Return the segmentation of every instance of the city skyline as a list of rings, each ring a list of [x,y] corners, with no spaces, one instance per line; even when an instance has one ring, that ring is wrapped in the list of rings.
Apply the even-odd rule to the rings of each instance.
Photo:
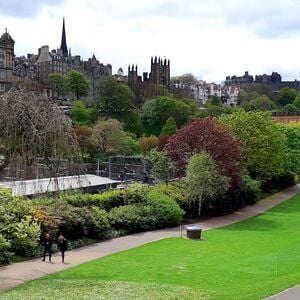
[[[111,63],[115,74],[120,66],[126,73],[128,64],[137,64],[141,73],[150,69],[149,60],[151,56],[165,56],[171,60],[171,77],[186,73],[192,73],[199,79],[210,81],[223,81],[227,75],[242,75],[246,69],[253,75],[278,71],[285,80],[300,79],[300,63],[298,59],[300,44],[300,21],[297,16],[300,11],[300,4],[293,0],[283,2],[274,0],[263,2],[253,1],[248,5],[244,1],[232,0],[218,1],[214,0],[203,1],[155,0],[142,2],[135,0],[119,1],[115,0],[101,1],[55,0],[57,1],[29,1],[22,3],[1,1],[1,20],[2,32],[7,27],[15,42],[15,52],[16,56],[34,53],[43,45],[49,45],[50,49],[60,48],[62,18],[66,18],[66,27],[67,43],[73,54],[77,54],[86,59],[94,54],[104,64]]]

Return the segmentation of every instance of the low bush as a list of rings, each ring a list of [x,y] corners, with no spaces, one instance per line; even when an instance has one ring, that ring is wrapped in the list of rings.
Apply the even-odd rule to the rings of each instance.
[[[271,190],[279,190],[295,185],[297,181],[297,177],[295,173],[291,172],[286,172],[286,173],[279,176],[274,177],[263,183],[262,190],[265,192],[267,192]]]
[[[82,194],[70,195],[66,194],[60,197],[59,202],[67,202],[73,206],[80,207],[87,207],[96,206],[109,212],[112,208],[133,203],[138,203],[145,202],[145,189],[147,188],[137,184],[132,186],[125,190],[112,190],[106,191],[100,194],[93,194],[95,195],[87,194]]]
[[[174,226],[179,225],[182,219],[184,212],[174,200],[167,196],[162,194],[155,191],[151,191],[147,194],[148,200],[147,205],[150,209],[149,210],[149,214],[155,218],[155,228],[165,228]]]
[[[146,202],[122,206],[112,209],[109,213],[109,219],[112,227],[117,230],[125,230],[128,232],[136,232],[164,228],[179,225],[182,219],[183,211],[171,198],[155,191],[149,191],[146,195]]]
[[[148,230],[152,227],[150,223],[154,224],[155,220],[150,220],[150,216],[145,216],[144,206],[138,205],[131,204],[127,205],[114,208],[109,212],[109,221],[112,227],[117,230],[125,230],[126,233],[133,233]]]
[[[192,216],[195,212],[197,215],[197,209],[198,205],[197,201],[192,201],[192,200],[188,198],[185,183],[183,180],[179,180],[181,181],[174,182],[167,184],[159,184],[152,187],[151,190],[166,195],[175,201],[185,213],[185,216]]]

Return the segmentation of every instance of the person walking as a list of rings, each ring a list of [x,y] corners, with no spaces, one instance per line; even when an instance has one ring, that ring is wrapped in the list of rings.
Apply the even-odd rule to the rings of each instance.
[[[65,252],[67,249],[67,239],[62,235],[61,234],[58,238],[58,244],[59,250],[61,253],[62,259],[62,263],[64,263],[65,253]]]
[[[43,241],[44,250],[43,259],[42,261],[45,261],[46,256],[47,252],[49,256],[49,260],[51,263],[52,246],[52,242],[53,242],[52,238],[48,232],[45,236],[44,240]]]

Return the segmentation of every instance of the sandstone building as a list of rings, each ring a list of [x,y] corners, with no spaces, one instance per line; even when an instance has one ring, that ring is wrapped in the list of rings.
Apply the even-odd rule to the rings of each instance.
[[[6,31],[2,35],[0,39],[0,94],[2,94],[6,92],[12,87],[13,81],[13,77],[14,55],[14,43],[15,43],[10,34]]]

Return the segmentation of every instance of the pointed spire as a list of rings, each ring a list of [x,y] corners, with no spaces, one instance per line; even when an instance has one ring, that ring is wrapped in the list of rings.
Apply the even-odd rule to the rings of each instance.
[[[61,46],[60,48],[62,52],[63,56],[68,56],[68,50],[66,40],[65,24],[65,19],[63,16],[63,24],[62,31]]]

